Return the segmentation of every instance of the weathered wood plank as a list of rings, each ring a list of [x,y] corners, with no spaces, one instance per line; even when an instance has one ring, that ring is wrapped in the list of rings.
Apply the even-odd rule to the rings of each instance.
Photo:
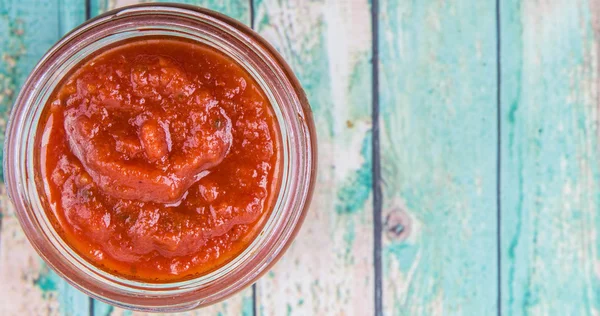
[[[39,5],[36,2],[5,0],[0,2],[0,110],[0,140],[3,144],[7,118],[12,104],[18,93],[21,86],[31,70],[44,53],[64,34],[84,21],[85,14],[82,0],[63,0],[49,1]],[[0,159],[4,153],[0,151]]]
[[[522,1],[510,0],[501,3],[502,122],[502,310],[511,315],[600,315],[600,265],[598,233],[600,226],[600,172],[598,166],[598,124],[600,52],[600,0]]]
[[[157,1],[153,0],[90,0],[90,4],[92,16],[94,16],[115,8],[141,3],[158,2],[182,3],[204,7],[227,15],[249,25],[250,21],[250,0],[166,0],[161,0]]]
[[[497,114],[495,1],[437,1],[403,1],[381,0],[379,14],[380,92],[381,142],[383,193],[383,302],[385,315],[436,315],[445,314],[492,315],[496,313],[497,298],[496,211],[496,126]]]
[[[241,315],[248,316],[253,315],[253,288],[249,288],[221,303],[201,309],[195,312],[184,313],[180,315],[196,315],[200,314],[213,315]],[[196,5],[211,9],[227,15],[236,19],[250,26],[250,2],[247,0],[230,0],[226,1],[214,0],[185,0],[183,1],[169,1]],[[145,2],[152,2],[141,0],[91,0],[91,10],[92,16],[97,15],[109,10],[128,5]],[[114,307],[94,299],[93,304],[94,316],[123,315],[149,315],[142,313],[132,313],[119,308]]]
[[[252,288],[248,288],[231,298],[230,298],[223,302],[193,311],[182,313],[168,314],[148,313],[134,312],[116,307],[110,305],[96,300],[93,301],[93,316],[164,316],[168,315],[187,316],[212,315],[217,315],[221,316],[228,315],[254,316],[254,307],[252,299]]]
[[[313,1],[289,0],[285,1],[255,0],[255,27],[280,51],[296,73],[305,89],[314,112],[319,144],[319,164],[318,181],[312,205],[302,229],[294,243],[275,268],[257,283],[257,305],[259,313],[267,315],[368,315],[373,313],[373,237],[371,191],[372,182],[371,171],[371,29],[370,8],[368,0],[347,0]]]
[[[14,214],[14,210],[7,199],[3,185],[0,184],[0,212],[3,220],[0,235],[0,294],[0,315],[41,315],[45,314],[86,315],[89,310],[89,298],[72,287],[48,269],[35,252],[25,237]],[[41,2],[33,1],[0,1],[0,94],[0,141],[3,141],[6,120],[11,106],[23,82],[39,59],[63,34],[84,21],[85,17],[83,1],[75,0],[62,0]]]

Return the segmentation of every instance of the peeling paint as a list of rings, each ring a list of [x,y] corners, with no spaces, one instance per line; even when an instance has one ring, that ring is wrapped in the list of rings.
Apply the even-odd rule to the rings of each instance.
[[[19,61],[26,53],[26,49],[24,41],[25,33],[25,24],[22,18],[12,16],[8,11],[2,10],[0,14],[0,43],[1,50],[0,75],[0,144],[4,144],[4,133],[11,106],[15,99],[21,78],[20,79],[17,66]],[[0,179],[3,179],[3,171],[0,166]],[[3,159],[3,151],[0,151],[0,163]]]
[[[348,176],[339,190],[337,199],[336,210],[337,214],[351,214],[363,209],[365,203],[372,191],[371,153],[372,149],[371,144],[372,139],[371,132],[368,132],[364,138],[361,153],[363,159],[363,163],[359,169],[354,173]]]

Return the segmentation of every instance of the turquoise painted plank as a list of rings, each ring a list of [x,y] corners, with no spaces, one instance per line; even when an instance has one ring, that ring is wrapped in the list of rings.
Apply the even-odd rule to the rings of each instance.
[[[385,315],[495,315],[497,308],[497,234],[496,205],[497,107],[495,2],[470,0],[442,1],[403,1],[381,0],[379,12],[379,52],[381,139],[380,145],[383,188],[382,231],[383,305]]]
[[[364,0],[303,1],[299,0],[256,0],[255,4],[255,27],[286,59],[303,85],[314,113],[319,151],[318,177],[314,197],[302,229],[293,244],[275,267],[257,283],[257,307],[260,315],[372,315],[374,310],[372,192],[371,119],[372,101],[370,1]]]
[[[501,10],[502,62],[502,218],[502,309],[509,315],[598,315],[600,311],[600,265],[598,233],[600,226],[600,179],[598,147],[598,113],[600,34],[600,2],[594,0],[572,1],[526,2],[511,0],[502,2]]]
[[[159,2],[182,3],[204,7],[224,14],[236,19],[248,25],[250,24],[250,0],[229,0],[225,1],[221,0],[165,0],[161,1],[141,0],[91,0],[91,10],[92,16],[102,13],[115,8],[140,3]]]
[[[206,314],[209,315],[241,315],[248,316],[253,314],[252,288],[248,288],[241,293],[229,299],[223,303],[201,309],[196,312],[185,313],[184,315]],[[177,2],[201,6],[222,13],[238,20],[250,26],[250,2],[247,0],[230,0],[226,1],[214,0],[187,0],[185,1],[164,1],[167,2]],[[91,0],[90,5],[91,13],[92,17],[105,12],[120,7],[140,3],[152,2],[153,1],[135,0]],[[97,300],[93,300],[93,304],[94,316],[125,315],[132,315],[130,311],[115,307]],[[135,315],[142,315],[142,313],[135,313]]]
[[[1,56],[0,69],[0,141],[3,145],[6,121],[11,106],[18,93],[21,86],[31,70],[46,51],[63,35],[75,26],[84,21],[84,9],[78,4],[84,2],[79,0],[66,0],[46,1],[40,4],[36,1],[26,1],[4,0],[0,2],[0,52]],[[3,154],[0,150],[0,159]]]
[[[157,2],[174,2],[187,4],[199,6],[207,8],[221,13],[227,15],[240,21],[250,26],[250,0],[229,0],[225,1],[221,0],[178,0],[174,1],[170,0],[161,0],[163,1],[155,1]],[[153,1],[142,0],[142,2],[155,2]]]
[[[115,309],[116,308],[108,304],[92,299],[93,303],[92,301],[93,316],[108,316],[112,315]]]
[[[43,54],[64,34],[85,20],[84,2],[75,0],[63,0],[39,2],[35,1],[6,1],[0,1],[0,54],[2,58],[0,65],[0,141],[3,141],[6,120],[10,108],[21,86],[31,70]],[[2,304],[0,309],[8,308],[5,314],[40,314],[36,311],[54,311],[64,315],[87,315],[90,307],[89,298],[69,285],[46,267],[26,241],[9,203],[3,203],[2,213],[4,217],[2,222],[0,272],[5,278],[0,286],[1,292],[8,296],[9,304]],[[13,261],[20,258],[28,258],[17,265]],[[27,274],[19,279],[13,278],[21,273]],[[4,290],[10,288],[10,292]]]
[[[85,6],[86,0],[57,0],[58,10],[58,19],[59,27],[58,32],[61,37],[75,28],[84,22],[85,22],[86,18]]]

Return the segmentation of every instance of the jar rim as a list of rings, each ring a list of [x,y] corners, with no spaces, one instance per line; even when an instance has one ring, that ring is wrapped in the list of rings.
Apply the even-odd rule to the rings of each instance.
[[[54,271],[78,289],[93,297],[111,304],[131,309],[146,311],[183,311],[218,302],[250,285],[269,269],[285,251],[297,233],[306,214],[315,183],[317,154],[315,129],[308,101],[298,81],[289,67],[275,49],[256,33],[240,22],[208,9],[179,4],[140,4],[110,11],[86,22],[66,35],[45,54],[30,74],[16,100],[8,123],[4,148],[5,181],[9,197],[15,206],[18,219],[28,238],[36,250]],[[261,232],[244,251],[229,262],[213,271],[190,280],[165,283],[152,283],[133,281],[99,269],[84,259],[65,243],[51,224],[41,203],[34,177],[33,149],[39,117],[57,83],[71,70],[108,43],[117,43],[121,40],[156,35],[179,36],[209,44],[242,65],[260,85],[267,95],[276,113],[282,137],[284,156],[282,181],[275,206]]]

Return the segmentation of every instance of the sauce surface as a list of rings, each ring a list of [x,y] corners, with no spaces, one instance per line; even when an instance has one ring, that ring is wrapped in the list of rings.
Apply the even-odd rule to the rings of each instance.
[[[43,113],[38,137],[39,147],[38,184],[45,195],[43,201],[56,229],[74,250],[100,268],[131,279],[160,282],[182,280],[212,271],[241,253],[254,239],[272,208],[279,184],[280,137],[274,113],[263,91],[244,69],[228,57],[202,44],[171,38],[153,38],[117,45],[86,61],[55,90]]]

